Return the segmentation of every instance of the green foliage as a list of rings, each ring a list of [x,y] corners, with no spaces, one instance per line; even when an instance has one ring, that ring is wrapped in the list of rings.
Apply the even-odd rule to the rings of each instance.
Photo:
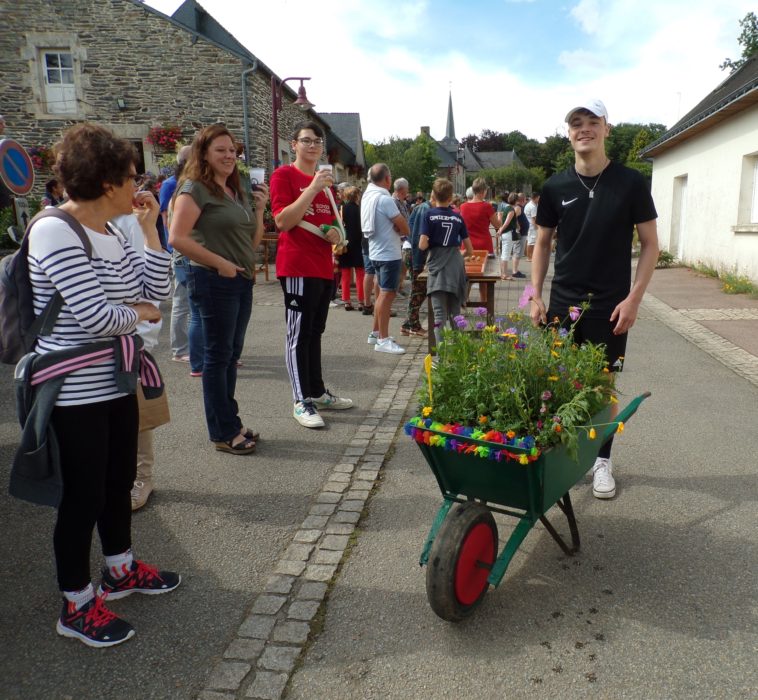
[[[393,178],[404,177],[409,181],[410,190],[429,192],[436,177],[440,162],[436,154],[436,145],[434,141],[423,133],[414,139],[393,137],[387,141],[376,144],[364,144],[364,151],[368,167],[379,162],[386,163],[390,168]]]
[[[529,169],[515,165],[494,169],[483,170],[477,173],[477,177],[483,177],[487,182],[493,193],[497,192],[508,191],[517,191],[533,189],[539,189],[544,182],[544,171],[540,168]]]
[[[725,272],[720,275],[720,279],[722,283],[722,291],[728,294],[747,294],[754,296],[758,294],[758,288],[747,276],[729,272]]]
[[[422,414],[444,424],[454,423],[513,433],[520,437],[533,436],[538,447],[542,449],[561,442],[575,455],[579,431],[591,424],[591,417],[612,401],[613,375],[607,371],[603,347],[589,343],[578,346],[573,342],[573,324],[570,330],[560,330],[554,325],[546,329],[536,329],[522,312],[512,312],[492,326],[486,326],[481,319],[474,330],[445,330],[438,351],[438,365],[432,372],[432,393],[431,410],[424,409],[430,402],[426,385],[419,393]],[[462,315],[455,318],[459,328],[465,329],[469,323]],[[482,318],[483,309],[476,309],[474,313]]]
[[[676,266],[676,263],[674,255],[668,251],[664,250],[660,250],[657,263],[656,264],[656,269],[667,269]]]
[[[728,58],[718,67],[722,70],[728,69],[733,72],[740,68],[746,61],[758,52],[758,18],[754,12],[749,12],[738,22],[742,30],[738,38],[738,42],[742,48],[741,58],[736,61]]]
[[[10,237],[7,232],[8,228],[16,225],[16,219],[12,207],[8,207],[0,209],[0,250],[12,250],[18,247]]]

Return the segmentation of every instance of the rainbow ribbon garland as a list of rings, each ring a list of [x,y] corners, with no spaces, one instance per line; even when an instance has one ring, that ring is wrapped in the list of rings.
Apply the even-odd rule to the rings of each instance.
[[[509,438],[507,434],[494,430],[484,431],[474,427],[457,424],[443,424],[432,419],[416,416],[403,426],[405,433],[418,443],[464,454],[474,454],[483,459],[499,462],[504,461],[517,461],[523,465],[536,461],[541,453],[532,436]],[[504,445],[501,447],[478,445],[467,441],[469,439],[477,440]],[[514,452],[507,447],[520,449],[524,452]],[[440,435],[430,431],[444,432],[450,436]]]

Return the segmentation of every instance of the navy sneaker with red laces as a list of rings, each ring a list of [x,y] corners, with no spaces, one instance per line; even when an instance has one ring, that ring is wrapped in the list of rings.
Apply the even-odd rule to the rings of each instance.
[[[125,642],[135,634],[133,627],[127,622],[116,615],[104,606],[105,595],[97,595],[78,610],[73,602],[64,599],[62,613],[56,625],[56,629],[59,634],[65,637],[78,639],[90,647],[108,647]]]
[[[112,599],[119,599],[135,593],[139,593],[151,595],[166,593],[171,591],[178,587],[181,582],[181,575],[168,571],[161,571],[138,560],[134,560],[130,570],[125,576],[117,579],[112,576],[107,569],[103,569],[102,576],[102,581],[97,592],[104,592]]]

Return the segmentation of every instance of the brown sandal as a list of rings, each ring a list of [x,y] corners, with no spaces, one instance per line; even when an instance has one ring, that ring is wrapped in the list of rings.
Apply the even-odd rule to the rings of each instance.
[[[256,445],[255,441],[249,438],[245,437],[245,439],[235,445],[233,442],[234,438],[228,441],[215,442],[215,450],[237,455],[245,455],[253,453],[256,449]]]

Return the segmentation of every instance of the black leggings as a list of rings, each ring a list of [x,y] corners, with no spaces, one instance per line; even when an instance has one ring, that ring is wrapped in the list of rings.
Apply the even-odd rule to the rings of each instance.
[[[80,590],[90,583],[90,556],[93,527],[97,525],[104,556],[119,554],[131,548],[131,505],[130,492],[135,478],[138,423],[138,406],[134,394],[108,401],[74,406],[55,407],[52,414],[52,423],[59,443],[63,480],[63,494],[54,531],[54,547],[59,588],[64,591]]]

